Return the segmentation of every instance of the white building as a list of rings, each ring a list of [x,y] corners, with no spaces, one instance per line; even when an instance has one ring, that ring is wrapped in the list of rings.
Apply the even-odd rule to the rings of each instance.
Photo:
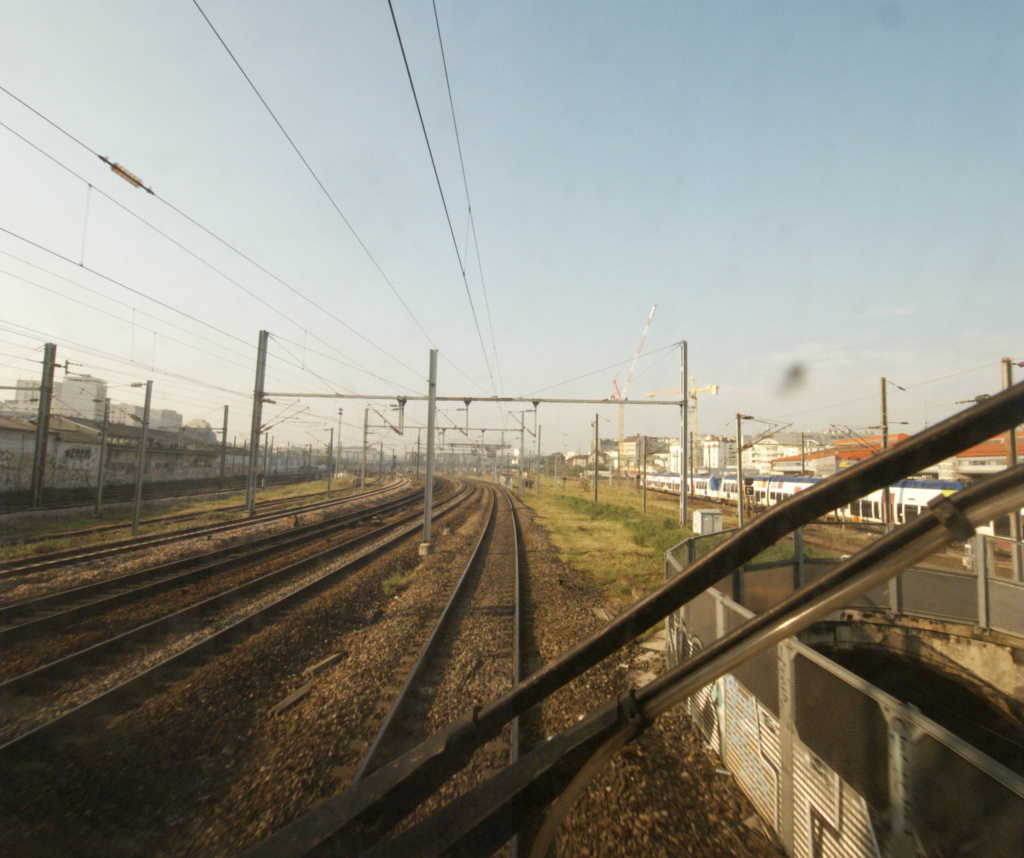
[[[705,436],[702,440],[701,444],[703,456],[702,470],[721,471],[736,467],[736,448],[735,439],[711,436]]]
[[[176,431],[183,428],[183,418],[181,414],[175,411],[167,409],[156,409],[151,407],[150,414],[150,428],[168,431]],[[144,415],[144,407],[131,405],[123,403],[112,403],[110,411],[110,422],[141,426]]]
[[[103,420],[104,405],[107,395],[107,382],[88,375],[68,375],[61,383],[54,382],[54,393],[50,413],[70,417],[79,417],[98,422]]]

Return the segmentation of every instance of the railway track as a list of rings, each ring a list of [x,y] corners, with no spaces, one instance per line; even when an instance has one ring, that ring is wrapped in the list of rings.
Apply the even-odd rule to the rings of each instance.
[[[82,730],[97,711],[108,712],[150,692],[142,690],[189,665],[201,662],[214,653],[241,640],[264,625],[276,613],[310,595],[417,530],[422,520],[422,511],[416,510],[337,542],[334,538],[338,528],[320,534],[322,544],[315,552],[210,596],[206,596],[182,607],[180,596],[169,602],[178,609],[93,642],[72,642],[71,652],[14,676],[5,668],[5,681],[0,684],[0,753],[24,745],[28,741]],[[434,517],[455,507],[466,495],[464,488],[437,500]],[[27,636],[14,624],[6,634]],[[97,626],[106,626],[107,613],[103,613]]]
[[[160,855],[166,858],[243,854],[349,786],[420,652],[408,642],[426,640],[468,565],[484,525],[483,490],[478,484],[472,497],[435,511],[433,553],[420,557],[418,521],[402,536],[333,574],[256,616],[229,629],[229,619],[215,620],[221,639],[171,659],[159,648],[128,660],[155,668],[134,681],[126,670],[117,689],[0,749],[0,853],[16,855]],[[463,585],[479,599],[467,606],[457,599],[448,623],[476,631],[450,639],[440,632],[438,649],[456,654],[446,667],[427,667],[432,704],[420,728],[429,731],[469,711],[512,683],[498,626],[507,626],[509,597],[501,588],[486,601],[487,584],[511,555],[513,548],[497,534],[482,541],[490,556],[478,582]],[[670,746],[630,755],[623,783],[597,797],[618,797],[606,811],[587,810],[581,829],[614,843],[622,821],[657,807],[653,824],[645,815],[633,840],[647,855],[647,829],[698,796],[720,818],[725,806],[718,794],[726,781],[706,766],[707,783],[678,795],[657,779]],[[527,646],[535,669],[594,627],[596,605],[574,573],[533,554],[524,586]],[[628,668],[618,656],[578,687],[589,698],[552,700],[528,715],[528,740],[541,744],[628,679]],[[493,754],[463,781],[453,777],[438,802],[508,762],[505,736],[484,751]],[[654,792],[639,799],[632,814],[616,804],[649,778]],[[732,832],[751,811],[739,808],[729,820],[728,844],[705,854],[758,854],[732,851]],[[525,544],[535,545],[539,532],[531,514],[525,514]],[[22,701],[45,710],[51,698]],[[587,841],[591,854],[603,854],[599,842]],[[11,695],[0,696],[0,707],[15,703]],[[673,757],[669,769],[680,770],[684,762]],[[648,760],[655,770],[637,771]],[[82,673],[71,682],[90,682]]]
[[[44,510],[49,511],[94,507],[96,490],[93,486],[87,489],[55,489],[45,490],[42,504],[37,507],[33,505],[27,491],[8,493],[0,498],[0,515]],[[143,500],[147,502],[160,500],[236,493],[245,489],[246,481],[244,476],[227,477],[222,488],[219,478],[174,482],[143,483]],[[131,502],[134,498],[134,486],[119,484],[105,486],[103,494],[103,506]],[[264,486],[279,486],[323,478],[311,470],[304,473],[264,476]]]
[[[28,536],[10,536],[0,538],[0,546],[20,544],[25,545],[61,539],[72,539],[83,538],[125,530],[132,526],[130,522],[119,522],[66,531],[57,531]],[[220,507],[199,511],[189,511],[158,516],[145,517],[140,520],[140,527],[164,524],[174,524],[190,520],[214,513],[233,513],[245,511],[245,503],[233,503]],[[304,500],[325,496],[321,491],[259,501],[256,504],[257,509],[267,511],[273,508],[280,508],[293,503],[301,504]],[[237,490],[232,490],[231,494],[237,494]]]
[[[483,491],[488,505],[479,533],[435,623],[421,623],[416,632],[406,636],[397,654],[399,659],[368,718],[362,724],[362,734],[373,739],[352,741],[350,750],[366,749],[351,777],[350,785],[355,785],[473,707],[509,690],[520,681],[521,623],[520,531],[511,496],[502,489],[488,485]],[[518,718],[473,756],[469,764],[418,810],[425,815],[516,760],[520,746]],[[284,840],[296,838],[310,844],[323,840],[316,855],[357,854],[367,845],[351,838],[336,843],[305,819],[277,835]],[[245,854],[249,858],[275,854],[275,839]],[[372,828],[389,830],[396,821],[380,817]],[[513,846],[499,854],[517,854]],[[322,806],[329,817],[331,801]]]
[[[357,782],[403,753],[466,708],[468,700],[482,701],[494,697],[518,683],[520,655],[520,576],[518,552],[518,528],[510,496],[496,488],[489,488],[490,508],[484,530],[443,611],[426,641],[409,641],[407,660],[419,652],[413,665],[353,780]],[[511,735],[502,738],[495,768],[510,762]],[[445,694],[454,695],[456,702],[430,717],[439,697],[443,700]]]
[[[286,530],[251,538],[242,544],[235,544],[41,595],[22,599],[0,606],[0,652],[22,640],[60,633],[72,624],[143,598],[150,598],[162,592],[196,586],[197,582],[250,566],[267,558],[290,556],[296,549],[309,550],[317,541],[334,536],[379,516],[401,509],[420,497],[422,493],[418,492]]]
[[[323,500],[299,506],[280,507],[295,499],[291,498],[267,502],[259,514],[235,521],[207,524],[160,533],[104,542],[100,544],[61,550],[8,561],[0,562],[0,578],[17,573],[31,573],[121,554],[128,550],[141,550],[190,538],[207,537],[267,524],[289,518],[357,504],[392,492],[401,491],[409,486],[409,481],[404,479],[396,484],[341,498]],[[62,538],[77,538],[130,527],[129,523],[52,534],[42,537],[38,541]],[[148,520],[148,523],[186,520],[210,514],[211,510],[200,513],[188,513]],[[245,507],[225,507],[216,512],[231,511]]]

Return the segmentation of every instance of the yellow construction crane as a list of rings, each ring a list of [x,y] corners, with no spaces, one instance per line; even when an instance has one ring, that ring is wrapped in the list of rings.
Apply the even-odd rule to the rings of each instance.
[[[689,431],[695,440],[697,457],[695,457],[694,466],[698,470],[702,465],[702,450],[699,439],[697,417],[697,393],[709,392],[713,395],[717,395],[719,389],[717,385],[711,385],[697,388],[695,386],[697,379],[691,375],[690,380],[690,387],[687,397],[690,413]],[[645,395],[649,397],[671,395],[680,395],[682,391],[676,390],[646,393]]]

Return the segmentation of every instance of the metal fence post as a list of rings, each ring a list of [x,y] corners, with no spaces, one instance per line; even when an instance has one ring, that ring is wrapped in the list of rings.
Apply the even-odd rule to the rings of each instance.
[[[793,545],[795,561],[794,568],[794,589],[801,589],[806,583],[804,544],[804,531],[803,527],[799,527],[793,533]]]
[[[988,579],[990,542],[983,534],[975,534],[971,539],[973,567],[977,584],[977,624],[980,629],[986,630],[990,628],[990,608]]]
[[[889,603],[888,608],[889,612],[893,614],[902,614],[903,602],[902,575],[896,575],[890,579],[887,586],[888,598]]]
[[[882,710],[888,724],[888,773],[890,801],[890,836],[888,853],[895,858],[909,857],[917,854],[911,817],[909,780],[911,771],[910,750],[910,727],[907,708],[900,705],[883,705]]]
[[[795,854],[794,748],[796,703],[795,698],[795,685],[793,665],[795,652],[791,642],[784,641],[777,646],[780,738],[780,767],[778,787],[779,805],[778,833],[787,854]]]

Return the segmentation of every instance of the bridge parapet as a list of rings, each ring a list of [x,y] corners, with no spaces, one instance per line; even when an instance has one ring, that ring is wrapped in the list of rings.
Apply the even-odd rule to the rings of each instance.
[[[887,856],[929,854],[980,856],[1020,853],[1024,838],[1024,778],[990,758],[930,719],[804,644],[788,641],[755,657],[689,699],[688,707],[695,724],[778,834],[790,855]],[[734,629],[785,593],[823,575],[836,563],[805,557],[800,533],[793,536],[790,553],[747,565],[726,587],[730,594],[710,589],[668,618],[668,663],[673,666]],[[866,608],[886,617],[932,617],[945,598],[934,599],[932,570],[914,569],[896,590],[900,615],[891,609],[893,586],[868,595]],[[966,593],[993,595],[992,584],[1021,584],[979,576],[953,572],[949,598],[960,626],[979,619],[978,600],[966,606],[955,601]],[[723,538],[718,534],[678,545],[666,558],[666,574],[673,576]],[[978,627],[977,634],[1007,638],[1007,631],[995,630],[990,610],[987,628]],[[1012,627],[1020,617],[1011,613],[994,615],[1001,628]]]

